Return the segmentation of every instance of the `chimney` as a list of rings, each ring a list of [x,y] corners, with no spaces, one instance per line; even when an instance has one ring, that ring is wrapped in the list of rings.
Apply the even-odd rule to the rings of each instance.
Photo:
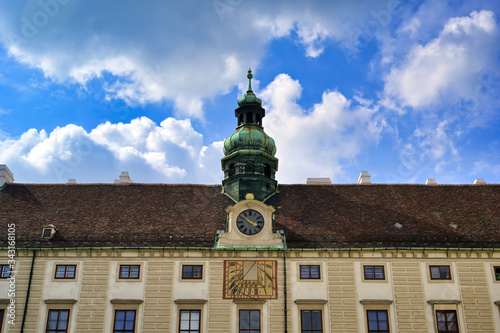
[[[119,184],[128,184],[132,182],[132,180],[131,180],[128,172],[123,170],[119,177]]]
[[[309,185],[331,185],[332,183],[330,179],[331,178],[307,178],[307,180],[306,184]]]
[[[426,181],[426,185],[438,185],[438,184],[434,178],[428,178]]]
[[[12,173],[8,167],[4,164],[0,164],[0,189],[4,187],[6,184],[10,184],[14,182],[13,174]]]
[[[68,179],[67,183],[65,184],[76,184],[76,182],[77,184],[76,179]]]
[[[358,184],[371,184],[371,177],[368,171],[362,171],[358,179]]]
[[[474,182],[474,185],[485,185],[487,184],[483,178],[476,178]]]

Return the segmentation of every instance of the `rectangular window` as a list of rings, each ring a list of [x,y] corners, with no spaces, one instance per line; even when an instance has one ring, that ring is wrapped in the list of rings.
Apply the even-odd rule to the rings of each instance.
[[[179,332],[182,333],[200,333],[200,315],[201,311],[199,310],[180,310],[180,317]]]
[[[69,310],[49,310],[47,322],[46,333],[67,333],[68,329],[69,314]]]
[[[389,333],[389,329],[388,314],[386,310],[367,310],[368,328],[368,333]]]
[[[457,333],[459,332],[456,312],[455,310],[437,310],[436,313],[436,318],[438,329],[438,333]]]
[[[182,268],[182,279],[202,279],[202,265],[183,265]]]
[[[260,310],[239,310],[239,333],[261,333],[260,324]]]
[[[364,266],[364,276],[365,280],[385,280],[384,266]]]
[[[441,279],[449,280],[451,279],[450,266],[429,266],[430,268],[431,279],[434,280],[443,280]]]
[[[322,310],[301,310],[301,333],[323,333],[322,326]]]
[[[122,279],[139,279],[140,267],[140,265],[120,265],[120,271],[119,278]]]
[[[300,265],[300,278],[303,279],[320,279],[320,266],[318,265]]]
[[[115,317],[114,324],[113,333],[135,333],[135,324],[136,310],[115,310]]]
[[[495,280],[498,281],[500,281],[500,266],[495,266],[494,269]]]
[[[55,279],[75,279],[76,265],[56,265],[56,268]]]
[[[11,276],[11,266],[7,264],[4,264],[0,265],[0,278],[5,279],[10,278]]]
[[[2,332],[3,323],[4,317],[4,309],[0,309],[0,333]]]

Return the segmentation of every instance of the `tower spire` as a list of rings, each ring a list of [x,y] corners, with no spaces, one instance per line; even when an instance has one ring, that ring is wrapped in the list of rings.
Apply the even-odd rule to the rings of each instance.
[[[224,173],[223,188],[224,193],[237,202],[245,199],[247,194],[252,194],[255,199],[263,202],[277,192],[277,182],[274,175],[278,169],[278,160],[275,156],[276,152],[276,146],[274,140],[263,131],[262,120],[265,115],[265,110],[262,106],[262,101],[255,96],[251,86],[252,72],[250,68],[247,75],[248,81],[248,89],[243,97],[238,100],[238,108],[234,111],[237,119],[237,127],[235,132],[224,141],[223,151],[225,156],[221,161]]]
[[[247,92],[252,92],[251,81],[251,80],[253,77],[251,68],[249,68],[248,72],[247,77],[249,81]]]

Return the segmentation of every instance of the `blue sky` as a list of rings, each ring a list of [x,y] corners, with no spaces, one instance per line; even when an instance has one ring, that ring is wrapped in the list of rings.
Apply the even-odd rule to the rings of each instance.
[[[254,71],[253,89],[266,107],[265,130],[277,142],[279,163],[278,179],[279,183],[305,183],[308,177],[330,177],[334,184],[356,183],[361,171],[370,171],[373,183],[425,183],[427,178],[435,178],[439,184],[472,184],[477,177],[489,183],[500,183],[500,3],[496,1],[272,1],[223,0],[207,1],[126,1],[32,0],[34,1],[0,1],[0,163],[9,166],[17,183],[64,183],[71,177],[82,183],[112,183],[122,171],[128,171],[135,183],[187,183],[220,184],[223,176],[220,164],[223,140],[235,131],[234,110],[247,85],[246,72],[250,66]]]

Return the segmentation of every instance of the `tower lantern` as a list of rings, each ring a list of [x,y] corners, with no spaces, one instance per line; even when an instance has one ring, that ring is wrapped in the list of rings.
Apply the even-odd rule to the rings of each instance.
[[[277,192],[277,182],[274,175],[278,169],[278,160],[275,156],[276,152],[276,146],[274,140],[263,131],[262,120],[265,116],[265,110],[262,106],[262,101],[254,93],[251,86],[252,72],[249,68],[247,77],[249,81],[247,91],[243,97],[238,100],[238,108],[234,109],[237,120],[236,131],[229,137],[225,139],[223,150],[225,156],[221,161],[224,173],[223,192],[237,202],[244,200],[247,194],[252,193],[255,199],[263,202]]]

